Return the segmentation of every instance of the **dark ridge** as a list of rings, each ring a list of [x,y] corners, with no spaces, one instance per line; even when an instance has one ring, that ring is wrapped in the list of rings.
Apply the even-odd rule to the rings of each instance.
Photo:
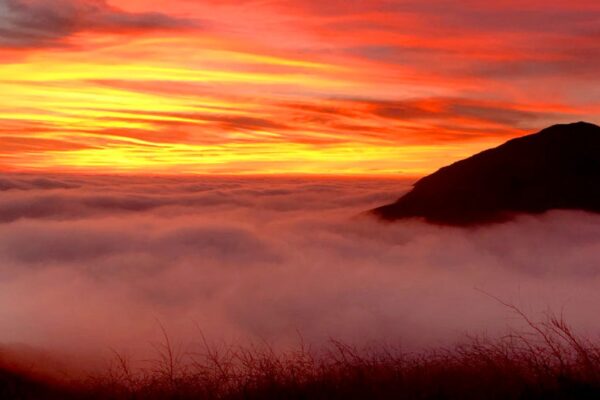
[[[474,225],[505,221],[520,213],[542,213],[552,209],[573,209],[600,213],[600,127],[586,122],[552,126],[538,133],[511,140],[496,148],[490,149],[441,169],[417,182],[412,190],[396,202],[371,211],[381,218],[390,221],[407,218],[422,218],[429,222],[448,225]]]
[[[75,391],[65,388],[58,384],[45,379],[41,377],[38,377],[6,367],[0,365],[0,399],[37,400],[67,400],[75,398]]]

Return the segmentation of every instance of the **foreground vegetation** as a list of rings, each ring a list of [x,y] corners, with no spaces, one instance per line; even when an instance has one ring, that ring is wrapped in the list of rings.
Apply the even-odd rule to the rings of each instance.
[[[327,350],[316,352],[301,344],[296,351],[280,354],[265,346],[249,348],[225,347],[214,349],[207,345],[202,352],[185,354],[176,350],[165,335],[165,342],[157,347],[158,359],[144,370],[134,370],[125,357],[117,355],[114,364],[104,375],[69,384],[48,382],[5,371],[0,374],[0,398],[5,399],[201,399],[522,399],[600,399],[600,346],[591,341],[578,337],[562,319],[551,316],[543,323],[534,323],[516,309],[528,324],[528,328],[494,340],[471,338],[467,344],[422,354],[407,354],[395,348],[359,349],[333,341]]]

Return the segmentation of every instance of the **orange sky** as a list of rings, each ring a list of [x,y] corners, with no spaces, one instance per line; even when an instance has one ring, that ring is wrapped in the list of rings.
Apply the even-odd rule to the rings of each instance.
[[[414,0],[204,0],[0,0],[0,165],[1,169],[105,172],[258,174],[267,173],[380,174],[420,175],[479,150],[554,123],[580,120],[599,121],[600,3],[595,0],[492,0],[488,1]]]

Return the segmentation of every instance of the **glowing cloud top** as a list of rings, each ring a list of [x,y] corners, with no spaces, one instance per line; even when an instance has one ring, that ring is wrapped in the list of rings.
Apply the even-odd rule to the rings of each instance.
[[[553,123],[586,119],[596,123],[600,114],[600,93],[598,89],[600,4],[596,1],[528,0],[455,1],[369,0],[322,1],[308,0],[214,0],[196,1],[174,0],[0,0],[0,168],[4,170],[30,170],[111,172],[259,174],[265,173],[424,174],[450,161]]]

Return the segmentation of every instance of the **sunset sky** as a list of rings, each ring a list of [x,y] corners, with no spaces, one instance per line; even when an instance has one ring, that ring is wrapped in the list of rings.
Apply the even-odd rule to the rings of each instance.
[[[600,3],[596,0],[426,0],[117,0],[0,0],[0,169],[26,171],[242,174],[301,173],[417,176],[508,139],[560,122],[600,121],[600,45]]]

